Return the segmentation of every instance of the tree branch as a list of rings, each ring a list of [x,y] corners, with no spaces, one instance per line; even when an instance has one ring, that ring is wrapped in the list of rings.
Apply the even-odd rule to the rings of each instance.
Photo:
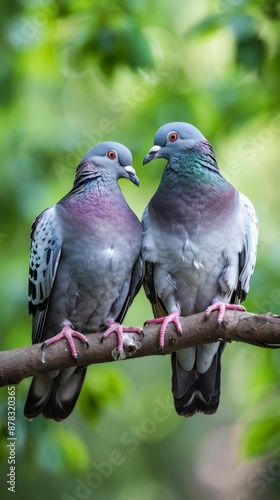
[[[181,319],[183,331],[182,337],[178,335],[173,324],[169,324],[165,337],[165,345],[164,354],[168,354],[181,349],[201,344],[210,343],[222,339],[228,342],[234,341],[247,343],[260,347],[280,347],[280,332],[280,317],[271,313],[260,315],[253,314],[246,312],[226,311],[224,322],[217,328],[217,316],[214,312],[206,321],[203,312],[186,318]],[[65,340],[61,340],[42,351],[42,344],[37,344],[26,347],[0,352],[0,386],[16,384],[28,377],[52,370],[61,369],[76,365],[70,354],[69,349]],[[92,364],[114,361],[112,354],[116,345],[116,340],[114,333],[101,344],[102,333],[88,335],[89,350],[79,340],[75,341],[77,349],[79,366],[86,366]],[[135,358],[154,355],[163,355],[159,349],[159,325],[151,325],[143,327],[144,337],[135,333],[124,336],[124,347],[126,356]],[[41,356],[44,351],[44,363]]]

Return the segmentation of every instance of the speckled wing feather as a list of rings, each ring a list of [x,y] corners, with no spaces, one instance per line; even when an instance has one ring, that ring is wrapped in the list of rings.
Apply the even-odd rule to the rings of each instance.
[[[48,308],[49,299],[55,278],[60,257],[62,240],[56,221],[56,206],[52,206],[44,211],[37,217],[32,226],[31,233],[30,267],[29,270],[29,313],[33,314],[32,343],[38,343],[42,341],[42,333]]]
[[[253,274],[256,261],[257,252],[258,230],[258,223],[255,210],[249,199],[244,195],[240,193],[240,202],[244,208],[244,219],[245,231],[243,243],[243,250],[240,256],[239,263],[240,261],[240,271],[239,278],[236,290],[233,295],[236,302],[245,300],[249,289]]]
[[[255,265],[257,252],[258,228],[258,223],[256,214],[253,206],[248,198],[239,192],[239,210],[242,220],[242,227],[240,227],[241,251],[239,252],[237,262],[235,267],[229,265],[225,270],[225,274],[223,278],[228,284],[229,288],[229,292],[226,298],[231,304],[239,304],[245,300],[249,289]]]

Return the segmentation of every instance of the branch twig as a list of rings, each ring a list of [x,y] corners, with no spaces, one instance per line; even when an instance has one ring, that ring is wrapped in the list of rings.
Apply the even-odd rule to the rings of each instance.
[[[228,342],[234,341],[246,343],[261,347],[272,347],[268,344],[280,345],[280,316],[269,313],[262,315],[257,315],[245,312],[227,311],[222,325],[217,329],[217,315],[213,313],[206,322],[203,313],[198,314],[182,319],[183,335],[178,337],[174,325],[169,325],[165,337],[165,354],[169,354],[174,351],[200,344],[210,343],[222,339]],[[45,363],[42,362],[42,344],[37,344],[26,347],[0,352],[0,386],[16,384],[28,377],[52,370],[70,367],[76,365],[71,356],[66,341],[62,340],[45,348]],[[112,335],[101,343],[102,333],[88,335],[89,349],[76,340],[78,366],[86,366],[92,364],[113,361],[112,353],[116,345],[116,338]],[[161,355],[159,348],[159,325],[150,325],[144,327],[144,339],[140,335],[132,334],[125,336],[124,346],[127,357],[135,358],[154,355]]]

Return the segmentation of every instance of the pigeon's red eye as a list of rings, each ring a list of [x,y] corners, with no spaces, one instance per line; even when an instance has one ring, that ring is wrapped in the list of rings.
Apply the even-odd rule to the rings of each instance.
[[[113,150],[109,150],[107,153],[108,158],[112,160],[116,158],[116,152]]]
[[[178,134],[176,132],[172,132],[169,134],[169,138],[170,142],[175,142],[178,138]]]

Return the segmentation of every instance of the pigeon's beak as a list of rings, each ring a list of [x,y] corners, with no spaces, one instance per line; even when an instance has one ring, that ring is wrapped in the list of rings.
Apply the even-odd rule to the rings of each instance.
[[[150,149],[150,150],[148,154],[145,157],[143,161],[143,165],[147,164],[148,163],[154,159],[161,157],[159,153],[162,148],[161,146],[155,145]]]
[[[125,166],[124,169],[127,172],[129,180],[130,180],[137,186],[139,186],[140,182],[133,167],[131,166]]]

